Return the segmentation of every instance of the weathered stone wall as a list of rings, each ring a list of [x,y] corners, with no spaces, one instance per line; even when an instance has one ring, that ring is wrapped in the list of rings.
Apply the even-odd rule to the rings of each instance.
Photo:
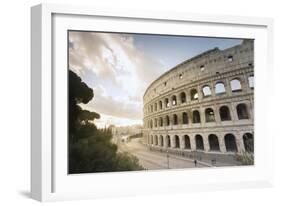
[[[189,151],[202,150],[205,152],[233,154],[235,152],[242,153],[245,149],[243,134],[250,135],[253,139],[254,124],[254,90],[253,86],[254,64],[254,42],[251,40],[245,40],[240,45],[224,50],[215,49],[205,52],[178,65],[174,68],[165,73],[153,82],[147,89],[143,97],[144,103],[144,131],[144,141],[148,146],[164,148],[168,150],[182,150]],[[210,141],[209,137],[212,133],[216,136],[219,149],[210,148]],[[202,135],[204,148],[198,149],[196,146],[196,135]],[[232,148],[228,149],[230,143],[224,142],[231,139],[228,134],[233,135],[236,146],[236,150]],[[227,112],[221,114],[222,106],[227,107],[229,111],[228,119],[224,119]],[[200,115],[200,121],[198,124],[194,119],[196,109]],[[184,136],[188,136],[190,143],[190,148],[186,147]],[[177,136],[179,137],[179,145],[175,144]],[[171,140],[171,145],[166,144],[169,137]],[[197,95],[191,93],[195,88]],[[173,121],[176,114],[178,121]],[[238,110],[237,106],[244,109]],[[169,125],[166,118],[169,117]],[[183,113],[187,114],[183,118]]]

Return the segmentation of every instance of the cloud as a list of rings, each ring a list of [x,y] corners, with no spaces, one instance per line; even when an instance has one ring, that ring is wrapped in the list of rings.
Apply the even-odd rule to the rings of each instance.
[[[148,85],[163,72],[163,65],[157,60],[149,56],[143,49],[136,46],[134,36],[125,34],[104,33],[90,32],[70,32],[69,35],[70,44],[69,53],[69,60],[70,68],[83,78],[89,72],[85,72],[89,70],[94,73],[96,78],[100,80],[109,81],[111,86],[99,84],[97,85],[94,83],[99,81],[93,79],[95,97],[88,105],[84,105],[89,109],[94,110],[100,113],[123,118],[136,119],[142,118],[142,97],[145,90]]]
[[[84,32],[70,32],[69,38],[73,48],[70,49],[69,55],[70,65],[71,69],[79,74],[83,74],[83,70],[89,69],[93,71],[99,78],[111,80],[116,85],[132,96],[144,90],[145,88],[153,79],[161,74],[163,66],[159,61],[145,54],[145,53],[141,48],[137,48],[133,37],[129,35],[106,33]]]
[[[106,91],[103,87],[99,85],[98,87],[93,88],[95,94],[93,99],[86,105],[81,105],[84,109],[93,110],[98,112],[102,114],[113,116],[121,118],[125,118],[129,119],[136,120],[142,119],[142,102],[138,101],[133,101],[129,99],[129,98],[125,96],[123,97],[119,96],[115,97],[108,95]]]

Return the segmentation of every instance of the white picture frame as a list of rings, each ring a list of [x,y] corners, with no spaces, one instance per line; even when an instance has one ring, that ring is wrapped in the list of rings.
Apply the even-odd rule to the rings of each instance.
[[[243,188],[248,187],[268,187],[273,185],[273,136],[269,129],[269,123],[266,111],[270,106],[270,102],[261,96],[272,86],[270,79],[273,75],[272,57],[273,21],[267,18],[193,14],[185,13],[159,13],[144,11],[133,11],[50,4],[42,4],[31,8],[31,42],[32,58],[31,63],[32,79],[31,92],[32,96],[31,103],[32,112],[31,119],[32,126],[31,133],[31,197],[37,200],[46,201],[121,196],[130,195],[198,191],[205,191]],[[66,98],[67,86],[64,77],[64,70],[55,70],[59,66],[65,67],[66,50],[65,31],[69,29],[91,30],[95,26],[102,31],[131,32],[133,28],[125,27],[136,23],[140,24],[133,31],[137,33],[145,30],[151,33],[163,33],[176,34],[180,32],[190,35],[245,38],[255,38],[257,45],[255,49],[255,158],[255,167],[230,167],[211,169],[202,169],[182,170],[131,172],[100,174],[68,175],[64,167],[67,156],[65,141],[59,140],[58,136],[65,136],[66,132],[65,122],[67,117],[67,113],[55,108],[63,107],[63,101],[58,101],[58,98]],[[192,32],[184,30],[185,26],[193,24],[194,28]],[[175,30],[167,32],[167,25]],[[154,28],[153,23],[160,26]],[[120,23],[117,28],[115,21]],[[266,141],[261,140],[266,135]],[[102,21],[93,23],[97,19]]]

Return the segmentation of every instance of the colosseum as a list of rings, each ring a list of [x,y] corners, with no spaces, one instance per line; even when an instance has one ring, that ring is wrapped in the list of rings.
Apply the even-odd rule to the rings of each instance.
[[[232,156],[246,152],[253,154],[254,150],[254,58],[254,40],[243,40],[241,44],[222,50],[216,48],[209,50],[183,62],[163,74],[149,85],[144,94],[143,99],[144,124],[143,135],[144,143],[151,149],[185,155],[196,153],[205,155],[228,156]]]

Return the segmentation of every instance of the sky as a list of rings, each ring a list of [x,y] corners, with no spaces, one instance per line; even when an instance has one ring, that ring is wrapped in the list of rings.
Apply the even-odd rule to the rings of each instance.
[[[225,49],[241,43],[241,39],[211,38],[199,37],[135,34],[113,33],[89,32],[69,31],[69,65],[70,69],[80,76],[85,83],[94,90],[94,97],[87,105],[81,105],[84,109],[97,112],[101,115],[100,119],[94,121],[98,128],[103,128],[112,124],[119,126],[142,124],[143,112],[143,103],[142,98],[147,86],[162,74],[182,62],[207,50],[217,47],[220,49]]]

